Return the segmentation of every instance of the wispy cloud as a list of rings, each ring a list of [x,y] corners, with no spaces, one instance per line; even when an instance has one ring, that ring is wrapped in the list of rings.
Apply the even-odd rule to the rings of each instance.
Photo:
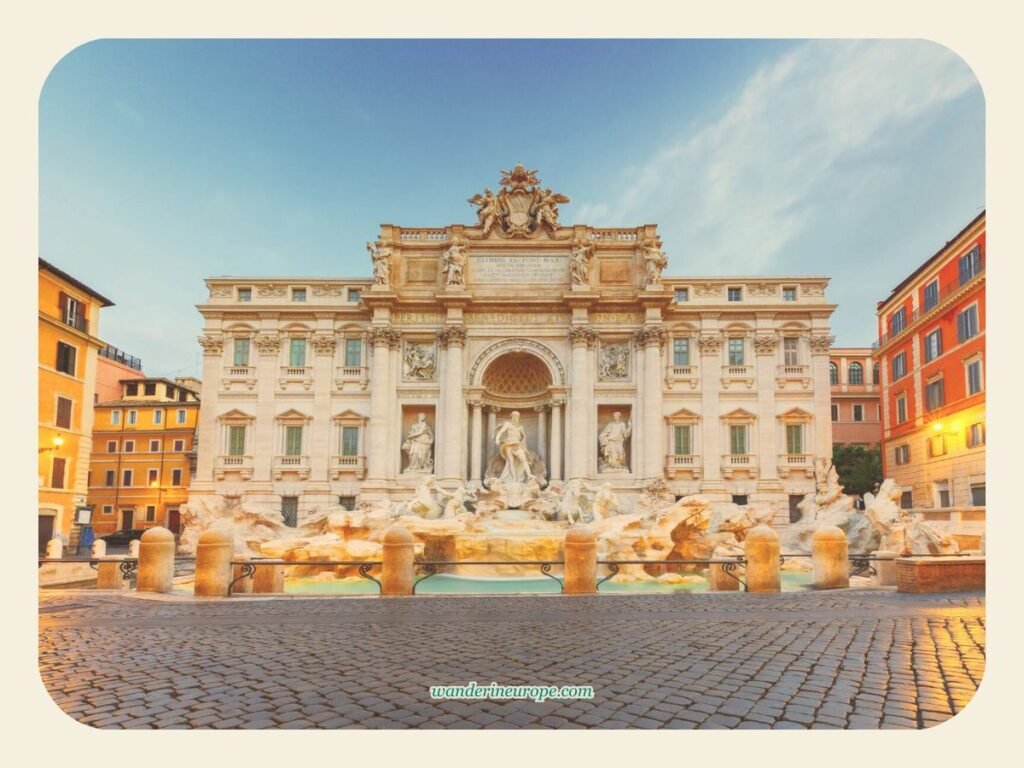
[[[936,44],[913,41],[813,41],[799,46],[755,71],[725,111],[687,131],[622,178],[617,198],[582,202],[575,215],[578,222],[616,221],[625,225],[641,221],[667,223],[676,231],[675,256],[685,258],[688,274],[754,272],[761,270],[821,213],[814,207],[823,194],[834,195],[838,186],[852,194],[871,176],[887,170],[857,159],[882,150],[900,133],[916,128],[945,104],[977,85],[972,75],[956,55]]]

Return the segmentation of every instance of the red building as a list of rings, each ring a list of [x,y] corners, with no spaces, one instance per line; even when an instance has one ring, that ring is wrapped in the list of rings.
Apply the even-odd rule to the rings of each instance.
[[[879,370],[873,361],[871,349],[833,347],[830,351],[829,371],[831,388],[831,416],[833,432],[833,444],[854,444],[870,448],[881,443],[880,388]]]
[[[894,478],[904,489],[904,508],[983,507],[985,503],[985,212],[981,213],[950,241],[897,286],[877,308],[879,340],[873,357],[879,366],[881,384],[884,476]]]

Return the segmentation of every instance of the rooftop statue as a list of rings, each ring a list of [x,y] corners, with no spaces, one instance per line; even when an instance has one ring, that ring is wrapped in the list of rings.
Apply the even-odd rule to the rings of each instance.
[[[489,188],[467,200],[477,207],[478,222],[482,231],[481,236],[486,238],[494,230],[507,237],[529,237],[537,235],[546,230],[552,234],[558,230],[558,205],[570,202],[569,198],[548,188],[541,188],[536,170],[528,170],[518,163],[513,169],[502,171],[501,188],[496,196]]]

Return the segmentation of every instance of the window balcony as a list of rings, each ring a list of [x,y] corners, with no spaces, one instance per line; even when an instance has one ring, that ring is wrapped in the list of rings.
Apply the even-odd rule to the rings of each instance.
[[[252,476],[254,464],[254,457],[243,455],[221,455],[217,457],[214,472],[215,480],[224,480],[229,473],[237,473],[242,480],[249,480]]]
[[[279,384],[282,390],[288,389],[290,384],[295,383],[301,384],[305,390],[311,389],[313,381],[311,366],[283,366],[280,373]]]
[[[688,384],[691,389],[696,389],[699,384],[699,371],[696,365],[670,365],[667,370],[666,383],[669,389],[672,389],[675,383],[683,383]]]
[[[368,385],[368,368],[365,366],[340,366],[336,368],[335,381],[335,385],[338,390],[343,389],[347,383],[358,383],[360,388],[365,390]]]
[[[340,455],[331,457],[330,476],[331,480],[338,480],[342,475],[349,474],[354,475],[356,479],[361,480],[365,478],[366,472],[366,458],[363,456],[347,455]]]
[[[222,385],[225,390],[230,390],[232,386],[237,384],[245,387],[250,390],[255,389],[257,378],[257,369],[253,366],[226,366],[223,373]]]
[[[728,389],[732,386],[742,385],[749,389],[753,388],[755,380],[754,366],[750,365],[724,365],[722,368],[722,385],[723,389]]]
[[[814,462],[812,454],[791,454],[787,453],[778,455],[777,466],[779,477],[788,477],[790,473],[794,471],[798,472],[802,471],[807,477],[814,477]]]
[[[669,479],[674,479],[677,475],[685,473],[690,475],[694,479],[700,479],[701,475],[701,456],[693,454],[667,454],[665,461],[665,472]]]
[[[809,388],[811,381],[811,368],[807,365],[777,365],[776,382],[778,389],[785,389],[788,384],[797,384],[803,388]]]
[[[308,456],[296,455],[279,455],[274,458],[272,473],[274,480],[281,480],[285,474],[292,473],[296,474],[300,480],[305,480],[309,478],[310,474],[310,460]]]
[[[737,472],[745,473],[753,478],[757,476],[757,457],[753,454],[722,454],[721,469],[724,478],[729,479]]]

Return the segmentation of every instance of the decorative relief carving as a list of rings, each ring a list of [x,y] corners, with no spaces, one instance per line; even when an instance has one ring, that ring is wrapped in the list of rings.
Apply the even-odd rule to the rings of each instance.
[[[759,355],[764,354],[773,354],[777,348],[778,340],[777,336],[773,335],[756,335],[753,342],[755,353]]]
[[[256,292],[259,297],[282,297],[286,296],[287,290],[285,286],[271,284],[257,287]]]
[[[695,295],[699,297],[718,297],[722,295],[722,284],[714,283],[707,283],[705,284],[698,284],[695,288]]]
[[[265,334],[258,334],[255,338],[255,344],[259,353],[269,355],[278,353],[280,349],[280,337],[276,334]]]
[[[466,336],[466,328],[462,325],[452,325],[443,328],[437,332],[437,337],[442,348],[446,348],[450,345],[460,346],[464,344]]]
[[[336,339],[334,335],[318,334],[313,336],[312,345],[315,353],[323,355],[333,355],[336,348]]]
[[[478,223],[482,230],[482,236],[486,237],[494,230],[507,237],[526,237],[538,234],[545,228],[552,233],[558,229],[558,204],[570,202],[569,198],[559,193],[553,193],[550,188],[541,189],[536,170],[528,170],[518,163],[511,171],[502,171],[501,188],[497,196],[486,187],[484,193],[475,195],[467,201],[477,207]]]
[[[805,296],[824,296],[825,290],[825,284],[800,284],[800,293]]]
[[[204,335],[197,338],[203,350],[204,355],[221,355],[223,351],[223,345],[224,341],[222,336],[218,335]]]
[[[810,346],[813,354],[828,354],[830,348],[835,340],[835,336],[821,335],[812,335],[810,338]]]
[[[417,381],[433,381],[435,377],[435,352],[433,346],[410,342],[406,344],[403,359],[403,374],[406,379]]]
[[[345,291],[345,287],[340,285],[318,285],[313,287],[313,295],[317,297],[340,297],[344,295]]]
[[[569,336],[570,340],[573,345],[580,344],[585,344],[589,347],[593,347],[599,337],[597,331],[587,326],[572,326],[569,331]]]
[[[777,286],[764,282],[753,284],[748,286],[747,291],[750,296],[755,297],[771,297],[777,295]]]
[[[217,286],[209,288],[209,298],[229,298],[232,296],[233,290],[230,286]]]
[[[639,344],[646,347],[647,346],[656,344],[663,347],[667,340],[667,332],[665,328],[660,326],[649,326],[634,332],[634,337]]]
[[[630,349],[628,344],[617,344],[602,345],[601,355],[599,367],[599,375],[602,380],[620,380],[627,379],[629,375],[629,363]]]
[[[698,338],[698,345],[702,354],[720,354],[722,348],[723,342],[722,336],[715,334],[701,334]]]

